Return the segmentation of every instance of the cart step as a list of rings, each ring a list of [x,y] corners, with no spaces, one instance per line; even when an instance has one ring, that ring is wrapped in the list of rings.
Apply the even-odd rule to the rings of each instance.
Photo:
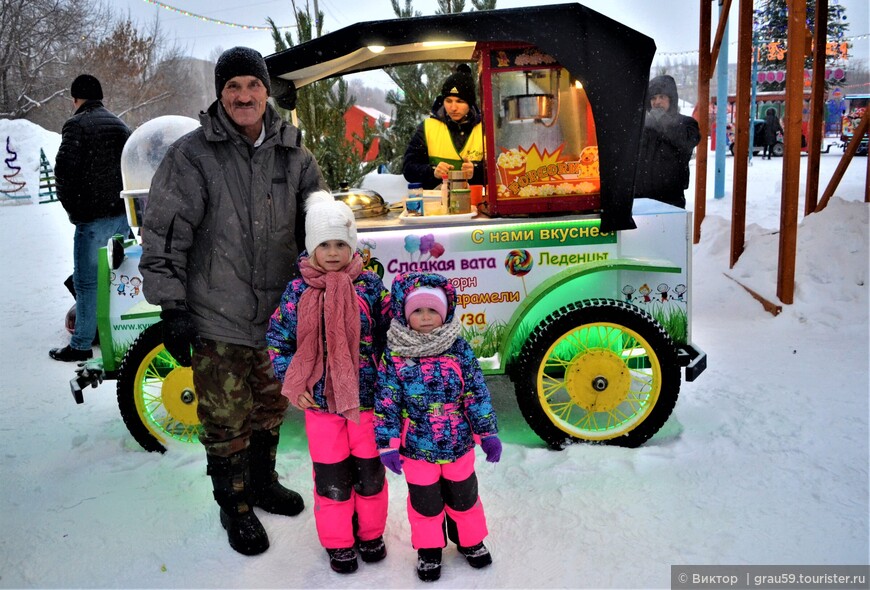
[[[707,367],[707,354],[693,344],[688,344],[678,349],[678,358],[680,365],[685,367],[685,379],[688,383],[694,381]]]
[[[75,372],[76,376],[70,380],[70,388],[76,404],[81,404],[84,402],[83,393],[83,389],[89,386],[96,388],[105,378],[106,374],[102,366],[102,359],[89,362],[79,363],[78,367]]]

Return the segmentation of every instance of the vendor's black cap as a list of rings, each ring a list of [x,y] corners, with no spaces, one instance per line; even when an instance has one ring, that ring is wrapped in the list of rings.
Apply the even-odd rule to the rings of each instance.
[[[476,105],[476,98],[475,83],[471,73],[471,69],[465,64],[461,64],[456,68],[456,72],[448,77],[443,83],[441,91],[441,95],[444,99],[448,96],[455,96],[463,100],[471,105]]]

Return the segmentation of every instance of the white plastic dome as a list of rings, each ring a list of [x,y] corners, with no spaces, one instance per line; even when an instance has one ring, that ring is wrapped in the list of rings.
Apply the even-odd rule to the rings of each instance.
[[[154,175],[168,149],[176,140],[199,126],[199,122],[189,117],[170,115],[155,118],[143,124],[130,135],[122,152],[121,161],[122,180],[124,189],[120,194],[124,201],[128,223],[133,228],[141,227],[149,190]]]
[[[128,139],[122,152],[121,161],[122,178],[124,189],[121,194],[147,192],[154,174],[167,150],[178,138],[199,127],[199,122],[189,117],[170,115],[155,118],[143,124],[134,131]]]

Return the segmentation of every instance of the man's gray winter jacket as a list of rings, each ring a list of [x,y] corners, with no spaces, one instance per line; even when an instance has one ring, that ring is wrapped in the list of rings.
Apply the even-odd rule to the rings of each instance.
[[[235,344],[264,347],[267,325],[289,280],[297,273],[297,253],[304,248],[303,201],[315,190],[327,189],[314,156],[301,143],[298,129],[282,120],[269,104],[265,114],[266,137],[259,148],[236,130],[218,101],[200,115],[201,127],[180,138],[169,149],[152,180],[143,222],[143,252],[140,264],[146,300],[165,309],[187,306],[202,337]]]

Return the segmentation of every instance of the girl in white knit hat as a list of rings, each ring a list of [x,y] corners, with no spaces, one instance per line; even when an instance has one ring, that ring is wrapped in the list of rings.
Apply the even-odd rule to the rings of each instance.
[[[326,191],[313,193],[306,202],[305,251],[299,257],[300,278],[290,281],[270,322],[267,339],[276,375],[283,383],[282,392],[295,407],[304,411],[309,450],[313,464],[315,519],[319,540],[328,553],[332,570],[346,574],[358,570],[357,554],[366,562],[378,562],[387,555],[383,537],[387,515],[388,491],[385,474],[374,440],[373,423],[374,392],[377,379],[376,361],[382,352],[389,323],[388,294],[378,274],[363,270],[363,261],[357,249],[357,231],[352,209]]]

